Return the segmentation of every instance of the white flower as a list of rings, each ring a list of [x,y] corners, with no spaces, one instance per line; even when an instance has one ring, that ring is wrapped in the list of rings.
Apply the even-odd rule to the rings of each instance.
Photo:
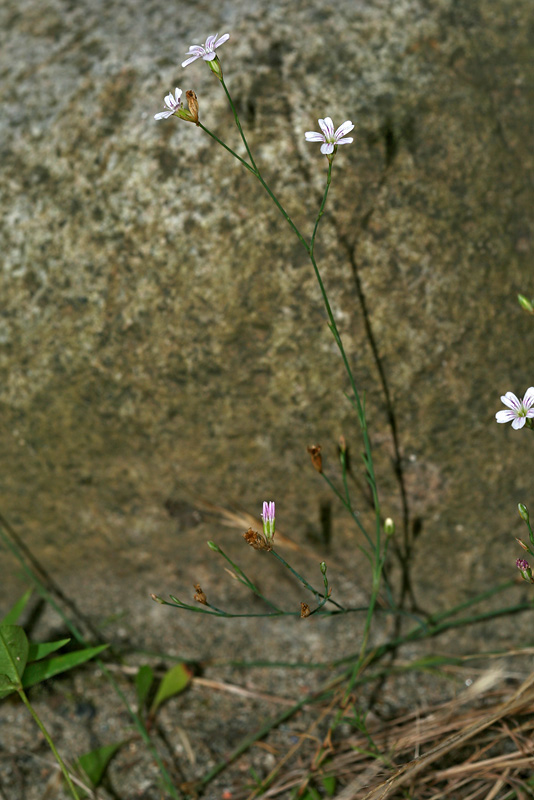
[[[515,394],[508,392],[500,398],[502,403],[507,406],[509,410],[502,410],[496,413],[496,422],[503,423],[511,422],[514,429],[519,430],[525,425],[527,418],[534,418],[534,387],[529,387],[526,392],[522,400],[519,400]]]
[[[161,119],[165,119],[176,113],[181,107],[181,103],[180,98],[182,93],[182,89],[176,88],[175,92],[175,96],[171,93],[165,97],[165,104],[169,107],[165,111],[155,114],[154,117],[157,120]]]
[[[206,61],[212,61],[216,56],[215,49],[224,43],[230,38],[230,34],[225,34],[218,39],[217,40],[218,33],[207,38],[204,46],[200,45],[191,45],[187,54],[189,57],[180,66],[185,67],[199,58],[202,58]]]
[[[346,134],[353,130],[354,126],[350,120],[345,121],[334,133],[334,127],[332,119],[329,117],[317,120],[323,133],[309,131],[305,133],[306,140],[312,142],[322,142],[321,148],[321,153],[325,155],[329,155],[333,153],[335,147],[342,144],[353,143],[353,137],[343,138]]]

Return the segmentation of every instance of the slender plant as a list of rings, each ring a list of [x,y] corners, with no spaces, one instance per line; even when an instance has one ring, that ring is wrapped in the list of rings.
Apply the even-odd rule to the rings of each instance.
[[[497,412],[495,418],[498,423],[506,423],[510,422],[514,430],[520,430],[524,428],[534,430],[534,385],[526,390],[524,397],[520,399],[512,392],[506,392],[500,399],[507,408]],[[525,551],[534,558],[534,533],[531,526],[528,508],[525,504],[519,502],[518,507],[519,515],[527,527],[529,535],[529,545],[519,538],[515,539]],[[534,578],[530,564],[525,558],[518,558],[515,563],[524,580],[530,583],[534,583]],[[518,302],[522,309],[534,315],[534,299],[530,300],[525,296],[519,293]]]
[[[332,180],[334,162],[340,146],[353,143],[353,137],[347,135],[355,128],[349,119],[336,129],[330,116],[318,120],[320,132],[308,131],[304,134],[306,141],[320,144],[320,152],[326,159],[325,187],[311,235],[306,236],[295,223],[265,179],[253,155],[240,121],[236,106],[224,79],[222,65],[215,51],[230,38],[229,34],[209,36],[204,45],[192,45],[181,67],[186,67],[199,59],[203,59],[222,85],[248,158],[243,157],[201,122],[199,115],[199,103],[194,90],[186,92],[187,108],[182,104],[182,91],[178,87],[164,98],[166,109],[154,115],[156,120],[168,119],[173,116],[194,124],[221,146],[259,182],[300,243],[309,259],[317,281],[328,319],[328,325],[337,347],[350,385],[349,399],[355,410],[359,422],[363,446],[363,459],[366,476],[371,492],[374,515],[374,529],[370,534],[352,503],[348,488],[346,450],[341,446],[341,457],[343,492],[323,473],[322,460],[319,447],[309,448],[313,464],[333,490],[349,513],[365,539],[365,544],[359,545],[371,567],[371,585],[359,655],[354,667],[353,678],[349,684],[350,689],[364,662],[374,613],[379,595],[389,540],[394,531],[393,521],[388,519],[384,529],[364,401],[357,385],[331,306],[315,253],[315,246],[320,223],[324,213]],[[303,600],[300,611],[285,611],[262,595],[252,581],[215,543],[209,541],[209,547],[220,554],[230,565],[237,580],[259,597],[265,600],[270,609],[265,615],[299,614],[304,618],[313,614],[345,612],[349,610],[332,598],[327,576],[327,568],[324,562],[320,564],[323,586],[318,589],[312,585],[291,566],[274,548],[275,504],[271,501],[263,506],[263,535],[250,529],[244,535],[247,542],[256,549],[267,551],[285,566],[313,597],[313,607]],[[197,584],[194,601],[204,608],[196,607],[171,596],[171,603],[153,594],[153,599],[160,603],[221,616],[254,616],[254,614],[231,614],[209,603],[205,594]]]

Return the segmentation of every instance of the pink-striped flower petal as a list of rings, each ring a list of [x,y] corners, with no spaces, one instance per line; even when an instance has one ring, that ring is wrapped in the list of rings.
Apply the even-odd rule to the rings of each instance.
[[[275,531],[275,502],[273,501],[268,502],[264,500],[263,505],[263,513],[261,514],[263,522],[263,531],[268,541],[271,541]]]
[[[176,87],[175,92],[175,96],[171,93],[164,98],[165,105],[167,106],[167,109],[154,115],[155,120],[165,119],[176,113],[181,107],[181,99],[182,90]]]
[[[498,411],[495,416],[497,423],[504,423],[511,422],[512,426],[515,430],[519,430],[525,426],[527,419],[534,418],[534,387],[529,387],[524,395],[523,399],[519,399],[514,393],[508,392],[500,398],[502,403],[509,409]]]
[[[334,131],[333,120],[329,117],[317,120],[322,133],[311,131],[305,132],[305,140],[311,142],[322,142],[320,150],[322,154],[329,156],[334,152],[338,145],[353,143],[353,137],[346,137],[345,135],[353,130],[354,126],[349,119],[341,125]]]
[[[185,67],[199,58],[201,58],[206,61],[210,61],[216,58],[215,49],[224,43],[230,38],[230,34],[225,34],[218,38],[218,34],[208,36],[204,45],[191,45],[187,54],[188,58],[182,63],[182,67]]]

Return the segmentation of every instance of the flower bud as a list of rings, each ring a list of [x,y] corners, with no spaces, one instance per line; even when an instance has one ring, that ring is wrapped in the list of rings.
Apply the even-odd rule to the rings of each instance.
[[[215,58],[207,62],[209,67],[220,80],[222,80],[223,76],[222,68],[219,60],[217,56]]]
[[[524,504],[520,503],[518,505],[518,511],[521,518],[527,523],[529,522],[529,513],[527,508]]]
[[[516,540],[518,543],[525,551],[530,552],[530,550],[528,546],[520,539],[516,537]]]
[[[220,552],[220,547],[213,542],[211,540],[207,542],[208,547],[213,551],[216,552]]]
[[[534,307],[533,302],[529,300],[524,296],[518,293],[518,301],[521,307],[525,310],[534,315]]]
[[[387,537],[389,538],[394,535],[395,531],[395,524],[393,519],[389,517],[385,519],[384,526],[384,530]]]
[[[516,566],[520,571],[524,580],[530,583],[534,583],[534,579],[532,575],[532,571],[528,562],[524,559],[518,558],[516,562]]]
[[[263,522],[263,533],[268,543],[271,543],[274,536],[275,530],[275,501],[263,501],[263,512],[261,515]]]
[[[320,569],[323,576],[326,575],[327,567],[326,562],[322,561],[321,563],[320,561]]]
[[[154,594],[151,594],[151,599],[160,604],[165,604],[165,601],[160,597]]]

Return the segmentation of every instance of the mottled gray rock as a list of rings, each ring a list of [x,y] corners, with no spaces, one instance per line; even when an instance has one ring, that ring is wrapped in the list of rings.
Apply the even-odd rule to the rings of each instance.
[[[259,511],[262,499],[276,499],[280,527],[298,541],[320,533],[320,508],[330,496],[310,466],[305,446],[320,441],[328,468],[335,477],[337,437],[346,435],[356,469],[361,448],[357,422],[343,392],[347,386],[306,254],[254,180],[195,126],[174,120],[154,122],[165,94],[176,86],[197,91],[203,123],[243,152],[221,87],[202,61],[180,69],[188,45],[216,31],[232,33],[220,52],[224,73],[265,176],[302,229],[310,234],[324,183],[326,162],[303,136],[326,114],[355,122],[355,144],[340,150],[316,250],[338,323],[367,404],[385,514],[400,520],[399,495],[393,472],[391,435],[354,281],[358,275],[394,404],[411,515],[423,524],[414,546],[415,596],[441,605],[508,577],[514,570],[517,501],[532,502],[531,435],[493,423],[501,392],[521,393],[534,381],[528,367],[534,324],[515,302],[518,290],[532,295],[532,151],[533,13],[531,2],[388,0],[369,2],[241,3],[85,2],[18,0],[0,8],[1,140],[0,437],[4,463],[0,507],[48,569],[84,575],[115,565],[125,580],[147,560],[180,560],[179,575],[188,576],[181,544],[197,518],[183,509],[184,489],[221,505]],[[333,501],[334,551],[361,576],[352,528]],[[211,538],[239,536],[212,525]]]

